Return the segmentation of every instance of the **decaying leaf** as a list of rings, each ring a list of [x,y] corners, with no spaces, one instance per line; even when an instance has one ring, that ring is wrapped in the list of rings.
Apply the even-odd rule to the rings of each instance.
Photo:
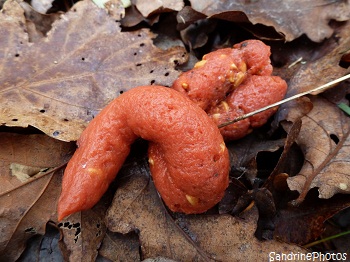
[[[184,7],[184,4],[182,0],[148,0],[150,1],[135,0],[135,5],[140,12],[144,17],[148,17],[150,15],[158,12],[161,11],[163,12],[168,10],[168,11],[172,10],[179,11]]]
[[[43,131],[50,136],[67,141],[76,140],[88,122],[109,102],[123,92],[133,87],[140,85],[160,84],[169,86],[179,73],[173,67],[185,60],[186,56],[183,48],[173,48],[169,50],[161,50],[155,47],[152,42],[153,35],[147,29],[134,32],[121,32],[119,24],[104,11],[89,1],[78,2],[73,8],[54,23],[46,38],[34,44],[29,42],[25,33],[23,12],[15,1],[7,1],[0,16],[1,27],[0,34],[8,36],[0,39],[1,66],[0,113],[0,123],[10,126],[33,126]],[[90,19],[80,19],[87,16]]]
[[[27,240],[31,237],[37,234],[44,234],[47,221],[56,219],[56,204],[59,196],[62,170],[59,172],[50,172],[44,176],[37,177],[33,176],[23,184],[21,180],[11,172],[10,167],[12,163],[17,163],[23,166],[30,166],[40,170],[44,167],[56,167],[62,165],[66,161],[68,156],[72,149],[72,144],[55,140],[44,135],[21,135],[1,133],[0,140],[1,149],[0,154],[0,221],[1,225],[0,236],[0,256],[3,261],[15,261],[20,255],[24,249]]]
[[[105,236],[102,244],[99,250],[99,254],[105,258],[114,261],[126,261],[128,260],[133,261],[137,261],[141,260],[139,250],[139,242],[137,234],[133,232],[129,234],[119,234],[108,231]]]
[[[279,213],[276,219],[276,225],[274,234],[275,238],[288,243],[295,243],[299,245],[304,245],[313,241],[320,237],[324,232],[326,226],[325,222],[335,214],[344,209],[350,206],[350,195],[337,195],[330,199],[318,199],[316,190],[311,190],[311,192],[302,204],[297,207],[289,206],[279,211]]]
[[[339,21],[345,21],[349,19],[349,14],[350,6],[347,2],[339,1],[332,2],[325,0],[313,1],[306,2],[301,0],[297,1],[293,0],[273,2],[269,1],[228,1],[215,1],[195,0],[190,2],[193,9],[208,16],[238,22],[245,22],[249,21],[254,24],[261,24],[274,27],[276,31],[282,33],[285,37],[286,41],[290,41],[300,36],[305,33],[310,39],[316,42],[320,42],[326,38],[330,37],[333,32],[332,28],[328,24],[331,19]]]
[[[20,164],[16,163],[11,163],[10,168],[12,176],[14,176],[19,180],[22,182],[26,182],[32,177],[39,174],[40,173],[47,171],[47,169],[45,168],[43,169],[39,167],[33,167]]]
[[[236,177],[244,175],[250,180],[252,185],[257,173],[257,165],[256,161],[258,153],[265,152],[272,152],[276,151],[284,145],[284,139],[272,140],[268,140],[265,138],[259,137],[259,133],[253,133],[240,140],[232,142],[227,145],[231,156],[231,173]]]
[[[298,70],[293,75],[288,84],[289,88],[287,96],[288,96],[307,91],[327,83],[349,73],[350,73],[350,68],[344,68],[339,65],[342,55],[350,46],[350,22],[347,22],[344,26],[340,27],[336,39],[331,39],[327,41],[327,45],[323,45],[317,48],[317,53],[315,49],[312,55],[318,54],[319,58],[314,58],[311,56],[307,58],[303,58],[304,63],[300,63],[296,66]]]
[[[329,198],[338,193],[350,193],[350,176],[348,172],[349,168],[349,152],[348,152],[350,140],[350,123],[349,119],[341,110],[325,100],[320,98],[313,98],[314,109],[302,119],[303,124],[297,142],[304,154],[305,158],[304,164],[298,175],[288,179],[288,185],[291,190],[296,190],[301,194],[298,201],[302,201],[309,189],[316,187],[319,188],[319,198]]]
[[[104,222],[104,217],[105,211],[109,203],[106,199],[108,195],[107,193],[102,200],[95,206],[91,209],[86,211],[76,213],[68,218],[60,222],[58,225],[61,229],[63,238],[60,244],[61,249],[66,261],[95,261],[98,254],[98,250],[106,233],[106,226]]]
[[[147,175],[145,169],[139,166],[134,166],[129,170],[131,177],[125,180],[117,191],[111,206],[107,213],[107,226],[110,231],[125,234],[131,232],[138,232],[143,257],[148,258],[160,256],[167,257],[179,261],[203,261],[214,259],[221,261],[255,261],[262,261],[267,259],[270,251],[281,252],[287,252],[291,251],[303,253],[307,252],[301,248],[275,241],[261,242],[253,237],[256,226],[257,214],[255,208],[243,216],[244,221],[228,215],[177,216],[175,223],[167,213],[159,198],[152,183]],[[181,233],[180,228],[188,235]]]

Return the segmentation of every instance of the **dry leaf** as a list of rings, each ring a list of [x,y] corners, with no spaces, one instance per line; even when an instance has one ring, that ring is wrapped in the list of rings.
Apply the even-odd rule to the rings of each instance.
[[[0,53],[5,54],[1,61],[2,73],[0,77],[0,123],[10,126],[26,126],[31,125],[43,131],[50,136],[67,141],[76,140],[89,121],[109,102],[121,93],[135,86],[152,84],[171,85],[172,81],[177,77],[178,73],[174,68],[176,64],[183,62],[186,58],[184,48],[173,48],[169,50],[161,50],[155,47],[152,42],[153,35],[147,30],[142,30],[134,32],[121,32],[119,25],[115,20],[109,17],[106,12],[89,1],[78,2],[72,9],[53,24],[48,36],[35,44],[29,43],[25,33],[23,12],[16,2],[8,0],[0,16],[1,27],[0,34],[6,36],[0,39]],[[87,16],[90,19],[80,19]]]
[[[103,242],[99,251],[99,255],[103,256],[103,257],[112,261],[137,261],[141,260],[139,250],[139,240],[137,234],[133,233],[123,235],[121,234],[115,233],[108,231],[104,237]]]
[[[229,150],[231,158],[231,172],[235,177],[239,177],[243,175],[249,179],[253,185],[253,181],[256,177],[258,171],[257,166],[256,160],[259,153],[264,152],[272,152],[276,151],[281,148],[284,144],[284,139],[272,140],[268,140],[265,138],[259,137],[259,135],[256,131],[255,133],[251,134],[240,140],[229,143],[227,146]]]
[[[144,17],[148,17],[150,15],[155,13],[173,10],[176,11],[180,11],[184,6],[184,4],[182,0],[148,0],[150,1],[135,0],[134,3],[137,8]]]
[[[341,31],[337,34],[336,38],[328,40],[326,45],[324,44],[312,50],[312,55],[309,57],[303,57],[303,62],[296,65],[297,70],[288,82],[288,97],[295,94],[307,91],[327,83],[349,73],[350,73],[350,68],[342,68],[339,64],[343,53],[350,47],[350,22],[348,22],[337,30]],[[313,58],[317,53],[318,59]]]
[[[66,261],[95,261],[98,254],[98,250],[105,236],[106,228],[104,221],[104,216],[108,201],[105,203],[104,199],[91,209],[86,211],[76,213],[62,221],[58,225],[61,229],[63,238],[60,246],[64,257]],[[56,221],[57,217],[53,220]]]
[[[304,154],[305,158],[304,164],[298,175],[290,178],[287,180],[290,190],[296,190],[301,194],[299,198],[302,201],[309,189],[316,187],[319,188],[319,198],[329,198],[338,193],[350,193],[350,176],[348,173],[349,167],[349,152],[348,152],[350,141],[350,121],[341,110],[332,104],[321,98],[313,98],[314,109],[306,116],[302,118],[303,124],[297,142]]]
[[[194,10],[203,13],[209,17],[219,18],[231,21],[241,22],[245,22],[249,21],[254,24],[261,24],[274,27],[276,31],[282,33],[285,37],[286,41],[291,41],[305,33],[310,39],[316,42],[320,42],[332,35],[333,31],[329,24],[329,20],[344,21],[349,20],[350,6],[347,2],[337,2],[330,3],[326,0],[310,1],[297,1],[293,0],[273,2],[267,0],[263,1],[237,1],[233,2],[228,0],[222,1],[200,1],[196,0],[191,2],[191,6]]]
[[[153,185],[147,176],[145,168],[138,166],[134,166],[129,170],[131,177],[125,180],[117,191],[112,204],[107,213],[107,226],[111,231],[125,234],[131,232],[138,232],[141,246],[142,256],[146,258],[161,256],[180,261],[202,261],[214,259],[221,261],[263,261],[267,259],[270,252],[307,252],[301,248],[295,246],[274,241],[260,242],[253,236],[256,227],[257,213],[255,209],[245,215],[244,220],[224,215],[196,215],[190,216],[180,215],[175,221],[178,226],[176,226],[161,203]],[[178,227],[188,234],[186,238]]]
[[[296,207],[289,206],[280,210],[276,220],[276,226],[274,234],[275,238],[288,243],[295,243],[298,245],[304,245],[318,239],[324,232],[326,225],[326,220],[327,220],[340,211],[350,206],[350,195],[337,195],[330,199],[318,199],[316,190],[312,190],[306,199],[300,206]]]
[[[59,172],[50,172],[46,175],[40,177],[32,176],[26,184],[22,184],[21,180],[11,174],[10,165],[13,163],[19,163],[26,166],[37,167],[38,169],[58,166],[64,163],[72,149],[72,144],[55,140],[44,135],[20,135],[1,133],[0,140],[1,149],[0,154],[0,222],[1,226],[0,235],[0,257],[5,261],[15,261],[21,254],[25,247],[26,241],[31,237],[37,234],[44,234],[47,221],[56,219],[56,205],[59,196],[62,170]]]

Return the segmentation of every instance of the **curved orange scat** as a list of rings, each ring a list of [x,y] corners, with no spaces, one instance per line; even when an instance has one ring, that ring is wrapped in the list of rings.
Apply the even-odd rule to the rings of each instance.
[[[111,182],[115,177],[130,151],[130,146],[138,136],[151,141],[149,151],[151,172],[156,186],[162,197],[169,208],[174,211],[188,213],[197,213],[206,211],[220,201],[228,184],[229,162],[228,152],[218,129],[205,112],[188,99],[176,91],[160,86],[141,86],[127,91],[108,105],[88,126],[82,134],[78,142],[79,147],[68,164],[63,178],[61,195],[58,206],[58,219],[60,220],[73,213],[93,207],[105,192]]]

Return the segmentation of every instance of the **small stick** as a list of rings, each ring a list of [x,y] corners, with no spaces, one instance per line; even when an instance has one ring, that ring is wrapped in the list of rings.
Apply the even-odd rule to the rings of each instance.
[[[320,91],[331,86],[350,78],[350,74],[348,74],[344,76],[334,80],[316,88],[306,91],[290,97],[277,102],[267,106],[254,111],[243,115],[236,118],[230,121],[221,124],[217,127],[221,128],[237,122],[267,110],[285,103],[295,99],[311,93]]]

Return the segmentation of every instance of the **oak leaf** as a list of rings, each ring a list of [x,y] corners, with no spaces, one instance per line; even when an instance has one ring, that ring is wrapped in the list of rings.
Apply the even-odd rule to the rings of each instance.
[[[22,135],[2,133],[0,137],[0,143],[1,147],[0,156],[0,222],[1,226],[0,235],[0,259],[6,261],[15,261],[20,255],[24,249],[27,240],[34,235],[44,233],[47,220],[56,220],[56,205],[59,196],[62,170],[55,172],[47,168],[52,168],[57,167],[65,163],[72,150],[74,145],[53,139],[44,135]],[[11,172],[10,165],[16,163],[27,167],[20,172],[27,172],[27,180],[23,182]],[[34,169],[41,170],[44,168],[48,169],[46,173],[30,174]]]
[[[203,13],[209,17],[219,18],[236,22],[246,22],[250,21],[253,24],[261,24],[274,27],[276,31],[283,34],[286,41],[291,41],[305,33],[312,41],[319,42],[329,37],[333,34],[333,30],[329,25],[329,21],[332,19],[339,21],[345,21],[350,18],[349,14],[350,7],[349,3],[329,3],[329,1],[323,0],[310,2],[290,0],[286,1],[272,2],[267,0],[261,1],[236,1],[234,2],[226,0],[222,1],[214,1],[197,0],[191,1],[191,6],[195,11]]]
[[[341,110],[326,100],[321,98],[316,97],[312,99],[315,108],[302,119],[303,124],[298,137],[296,141],[300,147],[304,154],[305,158],[304,164],[298,175],[288,178],[288,185],[291,190],[296,190],[301,194],[298,201],[302,200],[310,189],[316,187],[319,189],[319,198],[329,198],[338,193],[350,193],[350,176],[348,172],[350,165],[349,157],[350,133],[350,120]]]
[[[110,231],[125,234],[132,232],[138,232],[142,254],[143,258],[149,258],[161,256],[180,261],[209,261],[213,259],[223,261],[255,261],[262,261],[266,259],[271,251],[280,252],[295,252],[306,253],[304,249],[289,244],[281,243],[277,241],[260,242],[253,236],[256,226],[257,214],[256,209],[246,213],[243,220],[227,215],[195,215],[191,216],[179,215],[173,218],[168,214],[158,195],[152,182],[148,176],[148,170],[140,165],[135,165],[125,171],[122,184],[118,189],[106,216],[107,226]]]
[[[161,11],[162,12],[173,10],[176,11],[180,11],[184,6],[184,4],[182,0],[153,0],[145,1],[135,0],[135,5],[140,12],[144,17],[147,17],[153,14]]]
[[[90,1],[80,1],[68,12],[62,15],[60,19],[54,22],[46,37],[35,43],[30,43],[27,36],[23,11],[15,1],[7,1],[0,15],[0,34],[7,37],[0,37],[0,51],[2,55],[0,65],[2,73],[0,77],[0,123],[9,126],[33,126],[41,130],[50,136],[66,141],[76,140],[89,121],[107,104],[121,93],[135,86],[155,84],[170,86],[172,82],[179,74],[174,68],[178,63],[182,63],[186,58],[184,49],[178,46],[165,51],[155,47],[152,42],[154,35],[145,29],[134,32],[121,32],[119,23],[109,17],[105,10],[99,8]],[[90,19],[81,19],[88,16]]]

